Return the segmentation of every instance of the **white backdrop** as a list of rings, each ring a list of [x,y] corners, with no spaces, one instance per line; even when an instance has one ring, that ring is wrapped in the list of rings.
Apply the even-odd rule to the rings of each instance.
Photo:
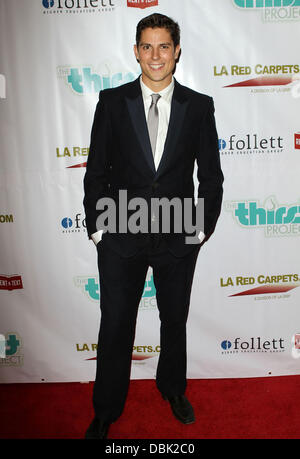
[[[296,0],[127,0],[0,0],[0,100],[1,118],[0,225],[1,237],[0,260],[0,342],[6,341],[6,356],[0,359],[0,382],[87,381],[94,379],[96,346],[100,316],[99,303],[100,295],[95,246],[87,238],[84,219],[82,184],[88,152],[91,126],[99,89],[121,85],[137,77],[139,71],[133,52],[136,23],[152,11],[167,14],[179,22],[182,32],[182,56],[175,75],[179,82],[214,97],[222,167],[225,175],[223,208],[215,233],[200,252],[195,274],[188,327],[188,378],[220,378],[299,374],[300,294],[299,247],[300,225],[299,169],[300,165],[300,125],[299,114],[300,88],[299,35],[300,1]],[[154,378],[159,350],[159,323],[154,287],[150,269],[140,305],[132,368],[132,379]]]

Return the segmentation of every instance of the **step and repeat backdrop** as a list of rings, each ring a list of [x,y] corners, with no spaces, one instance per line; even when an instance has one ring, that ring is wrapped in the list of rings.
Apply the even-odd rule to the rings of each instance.
[[[188,326],[188,378],[229,378],[300,374],[300,200],[299,178],[300,164],[300,67],[299,52],[300,0],[0,0],[0,114],[1,118],[0,217],[0,382],[94,381],[97,340],[100,319],[101,281],[98,276],[96,247],[87,237],[83,204],[83,179],[88,156],[91,126],[99,91],[126,83],[138,77],[140,71],[133,52],[136,24],[143,17],[154,12],[166,13],[180,23],[182,34],[182,53],[175,76],[180,83],[214,97],[221,162],[225,178],[223,208],[215,233],[200,252],[195,273]],[[152,273],[149,269],[139,309],[135,343],[132,356],[132,379],[154,379],[160,349],[158,312]]]

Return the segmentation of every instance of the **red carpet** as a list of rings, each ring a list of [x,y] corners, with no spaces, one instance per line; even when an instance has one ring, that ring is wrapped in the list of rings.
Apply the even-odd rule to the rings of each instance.
[[[126,406],[122,416],[111,428],[109,434],[109,439],[300,439],[300,376],[284,376],[265,378],[204,380],[189,380],[187,395],[195,408],[196,424],[184,426],[173,417],[168,403],[162,400],[152,380],[132,380]],[[48,384],[1,384],[0,389],[0,439],[81,439],[93,416],[91,400],[93,384],[67,383],[52,383]]]

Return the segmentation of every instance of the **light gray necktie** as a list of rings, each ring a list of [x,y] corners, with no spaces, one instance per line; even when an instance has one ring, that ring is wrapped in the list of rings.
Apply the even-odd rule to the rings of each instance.
[[[151,94],[152,100],[149,110],[147,124],[148,124],[148,128],[151,146],[152,148],[153,158],[155,155],[155,151],[157,138],[158,130],[159,114],[158,110],[157,103],[160,97],[161,97],[160,94]]]

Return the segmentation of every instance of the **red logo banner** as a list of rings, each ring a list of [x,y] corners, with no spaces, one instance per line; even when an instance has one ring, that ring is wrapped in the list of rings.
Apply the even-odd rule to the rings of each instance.
[[[12,275],[10,276],[0,275],[0,290],[8,290],[10,291],[16,289],[21,289],[23,288],[22,279],[20,275]]]
[[[300,349],[300,336],[299,334],[295,334],[295,349]]]
[[[149,7],[158,6],[158,0],[127,0],[127,5],[128,7],[132,7],[144,9]]]

